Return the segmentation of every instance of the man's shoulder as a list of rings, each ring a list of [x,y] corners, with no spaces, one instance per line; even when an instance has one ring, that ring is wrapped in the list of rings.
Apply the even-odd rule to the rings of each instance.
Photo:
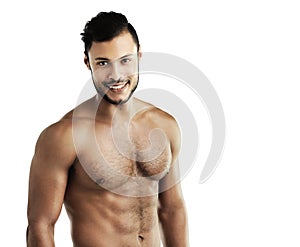
[[[79,111],[77,107],[70,111],[65,114],[60,120],[50,125],[43,130],[41,134],[39,139],[44,138],[55,141],[67,141],[71,143],[73,140],[73,136],[74,128],[79,129],[84,129],[92,123],[93,123],[89,117],[84,115],[83,112],[85,111]]]
[[[72,127],[72,120],[68,118],[63,118],[57,122],[52,124],[43,130],[40,135],[37,141],[35,148],[35,160],[39,160],[39,162],[49,162],[53,165],[54,164],[71,164],[74,159],[75,159],[76,155],[76,150],[73,142]]]
[[[180,133],[180,129],[175,117],[166,111],[154,105],[153,105],[146,102],[145,101],[143,110],[142,110],[137,114],[138,116],[137,118],[143,123],[148,126],[150,125],[153,129],[155,128],[163,130],[166,135],[172,140],[173,138],[178,139],[179,139]]]
[[[166,111],[156,106],[149,104],[145,108],[141,113],[143,113],[138,117],[143,120],[141,122],[147,125],[150,124],[152,129],[158,129],[162,130],[167,137],[170,142],[172,152],[174,155],[174,157],[176,157],[180,149],[181,137],[180,129],[175,117]]]
[[[167,126],[166,127],[168,128],[177,126],[177,122],[174,116],[171,115],[171,114],[164,110],[156,106],[149,104],[148,105],[142,112],[141,117],[149,122],[152,122],[161,127]]]
[[[52,124],[43,130],[39,137],[38,142],[46,143],[50,144],[54,142],[71,141],[72,137],[72,119],[64,117],[60,120]]]

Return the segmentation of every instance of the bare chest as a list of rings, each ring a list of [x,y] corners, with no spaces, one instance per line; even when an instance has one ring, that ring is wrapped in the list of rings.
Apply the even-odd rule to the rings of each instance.
[[[169,171],[172,159],[170,145],[166,138],[162,133],[150,134],[146,130],[143,134],[142,132],[128,134],[128,132],[121,133],[113,133],[109,130],[95,132],[95,139],[89,141],[83,145],[78,158],[77,168],[77,175],[84,177],[83,171],[96,185],[119,194],[134,196],[143,196],[153,194],[157,192],[158,181],[164,177]]]

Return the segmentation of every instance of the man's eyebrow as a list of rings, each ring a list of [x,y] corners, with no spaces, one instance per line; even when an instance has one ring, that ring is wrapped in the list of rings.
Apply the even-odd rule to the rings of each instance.
[[[98,57],[94,59],[97,60],[102,60],[109,61],[109,59],[104,57]]]
[[[110,61],[110,59],[103,57],[98,57],[96,58],[95,59],[95,60],[108,61]],[[135,54],[129,53],[131,54],[127,54],[119,58],[116,59],[122,59],[126,57],[128,57],[133,55]]]
[[[119,58],[120,59],[131,56],[135,55],[131,53],[129,54],[127,54]]]

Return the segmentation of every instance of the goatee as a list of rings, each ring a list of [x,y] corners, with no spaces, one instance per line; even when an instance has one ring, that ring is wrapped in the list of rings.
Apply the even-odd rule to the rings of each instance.
[[[108,102],[114,105],[121,105],[126,103],[132,96],[134,92],[137,88],[139,81],[139,77],[138,75],[137,81],[135,86],[131,91],[127,98],[123,100],[122,99],[117,101],[112,99],[108,97],[108,95],[101,90],[100,87],[97,87],[93,79],[93,83],[98,94],[104,99]],[[129,85],[130,87],[131,81],[131,80],[128,80]]]

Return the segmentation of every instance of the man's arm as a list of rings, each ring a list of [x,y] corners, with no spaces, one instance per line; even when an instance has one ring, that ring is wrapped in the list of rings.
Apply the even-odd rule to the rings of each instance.
[[[71,124],[69,120],[63,120],[45,129],[38,139],[30,170],[29,187],[28,210],[27,247],[54,247],[54,226],[60,214],[63,203],[68,177],[68,172],[76,157],[76,153],[73,144]]]
[[[162,240],[165,247],[189,247],[188,232],[187,215],[186,211],[180,183],[180,177],[178,163],[178,156],[180,148],[180,134],[179,129],[174,119],[169,125],[166,131],[170,139],[171,148],[172,154],[172,164],[169,173],[160,182],[159,207],[158,211],[158,215],[160,220],[163,239]]]
[[[189,247],[188,238],[188,230],[187,217],[184,200],[182,195],[180,183],[178,183],[166,191],[159,193],[159,200],[160,204],[158,212],[159,217],[161,225],[161,229],[163,234],[163,242],[165,247]]]

